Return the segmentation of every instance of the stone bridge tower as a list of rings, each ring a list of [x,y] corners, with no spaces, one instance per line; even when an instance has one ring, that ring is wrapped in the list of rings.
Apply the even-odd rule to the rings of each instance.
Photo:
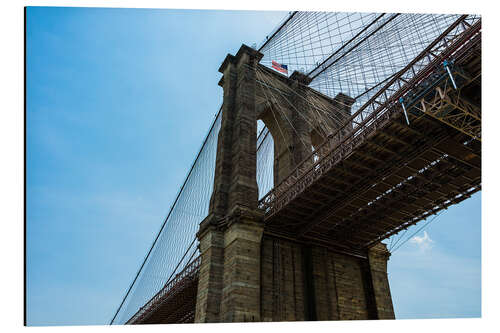
[[[197,236],[200,242],[201,262],[196,305],[195,322],[295,321],[314,320],[393,319],[394,315],[387,275],[388,252],[384,244],[378,244],[361,255],[337,250],[334,244],[330,247],[294,239],[283,239],[266,230],[262,212],[258,207],[258,189],[256,179],[256,144],[257,120],[261,119],[271,131],[275,145],[274,178],[275,184],[279,183],[302,161],[310,156],[314,148],[330,133],[302,119],[300,112],[311,112],[303,96],[312,92],[342,118],[348,119],[353,99],[340,93],[334,100],[307,87],[311,79],[296,71],[288,78],[258,64],[263,54],[243,44],[236,55],[227,55],[219,70],[224,75],[219,83],[224,91],[221,125],[218,140],[214,187],[208,216],[201,224]],[[277,91],[284,85],[295,92],[287,104],[279,95],[271,101],[263,95],[258,83],[257,71],[268,79]],[[279,106],[283,113],[282,119],[272,115],[272,110]]]

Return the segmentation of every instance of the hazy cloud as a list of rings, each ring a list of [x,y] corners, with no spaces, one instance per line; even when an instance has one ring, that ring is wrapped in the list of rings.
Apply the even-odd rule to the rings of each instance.
[[[420,236],[414,236],[414,237],[410,239],[410,242],[417,245],[418,246],[420,250],[429,250],[434,242],[429,236],[426,231],[424,231],[423,236],[419,237]]]

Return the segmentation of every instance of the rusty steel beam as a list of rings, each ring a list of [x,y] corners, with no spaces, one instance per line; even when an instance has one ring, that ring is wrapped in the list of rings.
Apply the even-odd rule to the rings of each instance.
[[[397,158],[386,162],[386,166],[385,168],[387,175],[378,170],[372,170],[372,172],[365,176],[363,184],[367,184],[357,188],[356,190],[353,186],[351,189],[352,192],[357,193],[363,192],[369,190],[372,184],[392,173],[393,168],[399,166],[403,166],[408,160],[411,155],[412,159],[428,150],[432,145],[431,143],[427,143],[427,145],[422,145],[408,155],[401,155]],[[331,214],[342,207],[334,206],[328,210],[320,212],[321,216],[317,216],[310,219],[310,222],[299,231],[299,237],[305,234],[306,231],[314,226],[319,224],[326,219]],[[435,140],[441,139],[443,141],[444,137],[440,138],[435,138]]]
[[[264,200],[260,203],[265,203],[264,207],[268,207],[266,217],[268,219],[275,214],[279,214],[279,208],[288,204],[286,202],[280,203],[277,207],[273,207],[274,203],[278,200],[278,196],[283,196],[286,192],[291,190],[293,187],[298,185],[297,182],[301,181],[305,174],[304,172],[307,166],[299,165],[292,174],[294,175],[286,179],[276,187],[285,187],[278,190],[274,193],[281,193],[277,196],[272,194],[271,200]],[[357,149],[352,148],[347,150],[344,147],[347,141],[370,144],[374,144],[378,148],[396,157],[396,159],[401,159],[405,153],[402,151],[395,151],[392,149],[381,145],[371,140],[362,140],[366,137],[365,133],[360,132],[363,136],[359,136],[353,140],[351,131],[350,136],[343,138],[340,143],[331,150],[326,151],[319,149],[315,150],[315,155],[320,155],[321,152],[332,154],[328,151],[339,149],[351,156],[351,152],[356,153]],[[467,36],[473,35],[475,33],[480,29],[480,21],[478,22],[470,30],[458,36],[458,41],[454,41],[448,49],[443,51],[441,55],[429,64],[428,67],[432,67],[436,62],[436,59],[441,58],[448,54],[451,54],[450,49],[456,50],[458,48],[467,41]],[[404,80],[403,84],[400,86],[403,91],[398,91],[398,93],[403,93],[408,90],[408,86],[414,85],[417,82],[421,82],[424,76],[428,75],[432,70],[425,69],[417,74],[414,80]],[[362,164],[361,159],[359,162],[343,159],[341,158],[335,167],[335,161],[330,170],[334,170],[336,169],[343,172],[342,168],[338,168],[338,164],[345,162],[346,164],[353,165],[365,170],[370,169]],[[412,143],[385,132],[373,132],[373,134],[378,133],[398,143],[409,147]],[[413,134],[419,134],[419,139],[422,139],[422,133],[412,128],[393,121],[389,124],[395,124],[403,130]],[[377,125],[378,120],[374,122],[376,111],[370,117],[365,119],[363,123],[370,121],[371,124]],[[324,161],[322,161],[322,157],[320,157],[319,161],[313,164],[313,165],[321,167]],[[380,109],[388,109],[388,104],[383,102],[379,108]],[[328,176],[331,181],[338,182],[334,177]],[[444,35],[453,29],[452,28],[445,30]],[[307,191],[307,186],[301,185],[299,186],[303,188]],[[304,236],[304,231],[308,229],[303,229],[300,234]],[[321,171],[320,177],[323,177],[324,171]],[[406,67],[408,68],[412,68],[413,63]],[[314,178],[311,178],[310,182],[315,182]],[[341,188],[345,192],[349,192],[345,188]],[[294,196],[297,198],[301,190]],[[363,130],[368,128],[364,126],[361,126]],[[384,159],[378,158],[379,162]],[[290,201],[290,195],[288,195],[289,199],[285,199]],[[313,167],[312,165],[309,169],[310,171]],[[426,118],[422,121],[428,121]],[[297,172],[297,170],[302,170],[301,172]],[[462,21],[465,17],[461,17]],[[356,199],[360,199],[359,195]],[[363,154],[361,151],[359,155]],[[305,158],[304,164],[307,160]],[[314,183],[310,183],[309,186],[313,184]],[[418,61],[417,59],[414,63]]]
[[[374,203],[375,207],[374,208],[370,208],[369,215],[364,217],[368,220],[372,220],[379,215],[379,220],[383,219],[384,216],[389,215],[391,211],[393,212],[401,212],[404,208],[413,204],[404,199],[411,193],[419,192],[420,188],[424,188],[426,183],[428,184],[431,183],[433,178],[437,178],[441,177],[446,174],[447,169],[441,170],[437,170],[429,169],[427,173],[434,173],[434,175],[424,180],[419,181],[419,179],[415,178],[409,181],[415,183],[416,187],[405,186],[411,190],[407,192],[403,186],[398,191],[394,193],[393,198],[390,198],[389,202],[383,205],[383,209],[376,209],[377,203]],[[361,212],[355,212],[353,217],[349,217],[353,220],[358,222],[349,225],[347,226],[349,229],[353,229],[359,226],[363,223],[363,220],[355,217],[357,214],[361,214]],[[441,184],[442,187],[446,184]],[[389,214],[386,212],[389,211]]]
[[[478,184],[468,189],[465,189],[454,198],[450,200],[446,200],[434,206],[437,208],[429,209],[424,213],[420,215],[415,217],[413,221],[406,222],[393,230],[384,234],[379,237],[364,244],[363,247],[368,247],[381,241],[415,224],[419,221],[425,219],[430,216],[436,214],[443,209],[445,209],[450,206],[458,203],[468,198],[473,194],[481,190],[481,186],[482,185]]]

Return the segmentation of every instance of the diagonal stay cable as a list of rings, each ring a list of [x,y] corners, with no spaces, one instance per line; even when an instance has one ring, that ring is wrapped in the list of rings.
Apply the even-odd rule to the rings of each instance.
[[[326,64],[326,62],[330,60],[350,43],[360,36],[364,32],[366,31],[381,18],[386,14],[381,14],[374,20],[369,24],[334,53],[329,57],[315,69],[307,74],[313,79],[313,80],[330,66],[337,62],[343,57],[349,53],[357,47],[362,43],[368,38],[374,34],[392,20],[400,14],[395,14],[385,22],[367,36],[366,36],[360,41],[354,45],[348,50],[340,57],[331,63],[327,65],[317,73],[314,73],[315,70]]]
[[[195,237],[194,236],[193,240],[188,248],[185,252],[184,254],[174,269],[171,274],[166,281],[165,284],[168,284],[172,278],[182,262],[183,262],[183,260],[189,251],[191,249],[197,238]]]
[[[222,106],[218,112],[215,118],[210,127],[210,128],[192,165],[172,205],[167,216],[164,220],[159,231],[156,236],[141,265],[128,289],[124,297],[112,319],[109,324],[112,325],[118,314],[122,308],[125,301],[130,293],[151,253],[157,242],[175,206],[178,201],[181,194],[186,185],[191,174],[204,148],[213,129],[222,110]]]
[[[391,253],[393,253],[397,250],[409,240],[421,231],[438,217],[443,211],[438,212],[433,218],[426,223],[415,232],[406,239],[403,243],[399,244],[399,246],[395,247],[394,250],[391,250]]]

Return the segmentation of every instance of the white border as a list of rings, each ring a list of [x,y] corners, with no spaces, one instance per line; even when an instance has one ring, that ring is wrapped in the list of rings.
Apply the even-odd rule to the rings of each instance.
[[[144,330],[148,332],[173,331],[193,332],[201,330],[220,333],[238,330],[244,332],[285,330],[290,331],[324,331],[339,330],[343,332],[420,332],[424,331],[433,332],[477,332],[490,331],[499,326],[498,283],[500,279],[498,272],[498,238],[500,234],[497,195],[500,183],[496,174],[499,168],[497,124],[500,124],[500,110],[494,102],[500,86],[499,57],[500,34],[498,30],[498,11],[493,1],[452,1],[420,0],[409,3],[402,1],[367,1],[353,0],[341,2],[325,1],[304,1],[286,0],[241,2],[214,0],[209,2],[195,1],[116,1],[36,1],[5,1],[1,10],[1,83],[2,101],[0,131],[1,170],[0,174],[1,230],[0,249],[2,254],[0,303],[1,323],[5,331],[14,332],[27,329],[38,331],[86,331],[90,329],[97,331],[111,330]],[[152,8],[251,9],[256,10],[319,10],[342,11],[386,12],[477,13],[483,16],[483,70],[483,158],[483,233],[482,250],[483,268],[482,272],[483,292],[482,319],[401,320],[388,322],[384,321],[245,324],[222,324],[125,327],[94,326],[90,327],[51,327],[29,328],[23,327],[23,192],[23,125],[24,85],[23,70],[24,42],[23,9],[24,5],[35,6],[123,7]]]

